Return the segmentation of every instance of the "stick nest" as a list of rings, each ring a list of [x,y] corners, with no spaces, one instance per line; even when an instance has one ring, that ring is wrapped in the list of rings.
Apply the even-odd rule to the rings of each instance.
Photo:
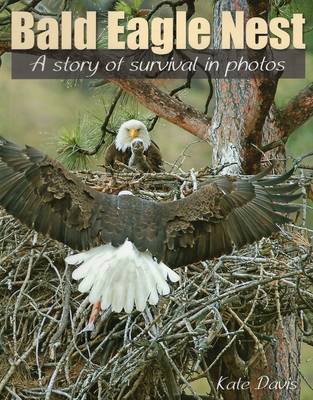
[[[71,250],[29,230],[2,211],[0,215],[0,319],[0,396],[4,399],[18,398],[25,399],[151,399],[174,398],[175,393],[187,390],[195,400],[200,398],[194,391],[192,382],[204,377],[212,385],[211,373],[229,353],[236,354],[237,368],[246,368],[257,358],[266,364],[266,346],[276,339],[268,335],[269,326],[282,325],[284,316],[301,312],[304,331],[307,320],[303,311],[313,306],[313,266],[311,250],[311,230],[293,225],[285,226],[279,234],[226,256],[177,270],[181,277],[180,284],[173,285],[171,295],[163,298],[158,306],[151,306],[143,313],[117,314],[106,311],[97,319],[95,332],[84,332],[91,309],[85,294],[78,293],[76,283],[71,280],[72,267],[65,267],[63,260]],[[142,175],[126,172],[114,177],[102,172],[78,174],[84,181],[99,190],[115,193],[121,190],[130,190],[142,197],[162,201],[183,197],[197,189],[198,184],[206,179],[210,171],[203,171],[175,174],[148,174]],[[253,354],[245,352],[248,343],[253,344]]]

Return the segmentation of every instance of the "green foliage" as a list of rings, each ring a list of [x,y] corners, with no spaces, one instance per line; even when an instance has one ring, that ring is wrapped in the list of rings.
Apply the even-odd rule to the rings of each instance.
[[[151,115],[144,107],[140,105],[136,99],[124,91],[121,96],[117,106],[114,111],[111,117],[109,122],[108,129],[116,134],[118,129],[122,123],[130,119],[137,119],[148,125]],[[94,91],[95,96],[99,96],[101,99],[101,105],[100,109],[104,111],[100,118],[98,113],[92,117],[101,125],[103,121],[105,116],[108,112],[111,105],[111,101],[116,94],[116,88],[111,85],[106,85],[100,86]],[[107,101],[109,97],[110,101]]]
[[[294,13],[302,13],[306,19],[306,31],[310,30],[313,26],[313,14],[312,3],[307,0],[272,0],[272,10],[271,17],[281,16],[285,18],[291,19]]]
[[[4,25],[4,26],[0,28],[0,41],[5,41],[10,40],[11,34],[10,26],[8,25]]]
[[[80,149],[92,151],[100,138],[99,126],[94,123],[94,120],[86,116],[79,119],[77,126],[73,129],[62,129],[59,140],[59,148],[58,152],[59,154],[58,158],[66,167],[72,170],[86,169],[93,158],[78,151]]]
[[[151,115],[147,113],[147,111],[141,107],[139,103],[136,100],[136,99],[125,94],[123,94],[123,98],[121,100],[121,106],[119,110],[119,114],[117,118],[118,122],[118,126],[119,126],[124,122],[131,119],[136,119],[141,121],[145,124],[148,125]],[[120,113],[121,109],[123,111]]]
[[[127,16],[131,17],[137,14],[137,13],[140,9],[143,2],[143,0],[135,0],[129,1],[119,0],[115,6],[115,10],[118,11],[124,11],[126,15]]]
[[[125,12],[125,18],[124,25],[121,21],[118,25],[126,27],[127,21],[131,18],[135,16],[140,9],[143,2],[142,0],[135,0],[128,2],[123,0],[119,0],[114,7],[114,11],[121,11]],[[100,33],[97,39],[97,49],[106,49],[108,46],[108,34],[107,30],[108,22],[105,14],[103,20],[103,25],[104,29]],[[126,28],[125,31],[126,34]]]
[[[106,28],[104,28],[100,33],[97,38],[97,49],[106,49],[108,46],[108,32]],[[107,19],[105,16],[105,26],[107,26]]]
[[[79,119],[77,125],[72,129],[62,129],[60,133],[58,151],[58,158],[65,166],[71,170],[79,170],[91,168],[97,159],[102,156],[105,150],[112,141],[122,123],[130,119],[137,119],[147,124],[149,123],[149,116],[142,109],[134,99],[123,93],[118,106],[111,115],[107,128],[110,133],[105,133],[104,142],[97,153],[93,156],[82,153],[80,149],[89,151],[93,151],[101,140],[102,136],[101,126],[105,117],[109,112],[110,104],[103,97],[101,107],[104,111],[104,116],[100,116],[90,113]]]

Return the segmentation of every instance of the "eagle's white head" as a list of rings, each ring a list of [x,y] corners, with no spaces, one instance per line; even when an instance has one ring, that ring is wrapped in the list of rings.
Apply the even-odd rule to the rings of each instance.
[[[146,127],[141,121],[135,120],[129,120],[122,124],[118,131],[115,141],[115,145],[118,150],[124,152],[130,147],[133,140],[138,138],[142,140],[144,147],[144,151],[146,151],[150,145],[151,141],[150,136]]]

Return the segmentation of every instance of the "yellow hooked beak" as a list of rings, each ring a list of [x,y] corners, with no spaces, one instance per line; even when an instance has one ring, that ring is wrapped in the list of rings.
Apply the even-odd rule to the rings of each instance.
[[[139,135],[139,129],[130,129],[129,132],[129,136],[133,139],[137,138]]]

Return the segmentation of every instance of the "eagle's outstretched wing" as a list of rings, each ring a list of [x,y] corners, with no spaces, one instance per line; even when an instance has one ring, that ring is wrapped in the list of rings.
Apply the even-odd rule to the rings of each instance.
[[[293,170],[281,177],[272,179],[259,177],[250,180],[236,177],[219,177],[213,178],[196,192],[184,199],[171,202],[160,203],[141,199],[135,196],[116,196],[97,192],[81,182],[76,176],[68,171],[59,163],[31,147],[22,148],[0,137],[0,205],[26,225],[67,245],[74,249],[85,250],[102,244],[111,243],[114,247],[123,244],[127,238],[141,251],[149,250],[153,256],[171,266],[180,266],[214,257],[231,252],[233,244],[239,247],[253,242],[278,230],[278,225],[289,221],[284,215],[296,210],[296,206],[287,204],[300,196],[292,193],[299,187],[294,184],[281,184],[291,176]]]
[[[173,217],[167,224],[166,235],[167,245],[165,258],[169,265],[185,265],[198,261],[212,258],[231,252],[234,245],[239,248],[246,244],[250,244],[279,230],[279,226],[290,221],[286,215],[299,210],[299,206],[287,204],[301,197],[301,193],[292,194],[299,188],[298,183],[290,184],[282,184],[293,174],[294,168],[284,175],[274,178],[262,179],[262,173],[254,178],[218,177],[212,179],[210,184],[204,186],[198,191],[184,199],[170,203],[164,206],[170,208]]]
[[[102,244],[111,243],[115,246],[121,245],[128,237],[140,250],[149,248],[157,257],[161,254],[164,240],[165,226],[155,235],[159,228],[159,213],[160,205],[155,202],[151,202],[132,196],[116,196],[98,192],[87,186],[59,163],[34,148],[27,146],[23,148],[0,137],[0,205],[23,223],[37,231],[78,250],[85,250]]]

